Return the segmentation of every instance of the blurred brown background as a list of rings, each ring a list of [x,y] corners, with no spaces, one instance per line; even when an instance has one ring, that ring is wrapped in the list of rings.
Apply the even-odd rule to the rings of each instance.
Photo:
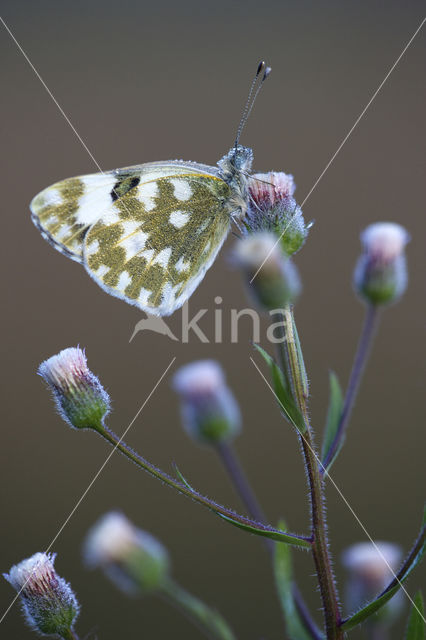
[[[3,17],[103,169],[177,157],[213,164],[230,148],[256,60],[264,56],[274,69],[241,140],[255,150],[255,170],[279,169],[294,173],[301,202],[424,16],[423,2],[384,2],[166,1],[155,4],[141,1],[3,2]],[[212,357],[220,361],[241,404],[246,426],[236,446],[272,524],[283,514],[295,532],[309,527],[305,480],[295,435],[281,418],[267,388],[247,358],[252,354],[248,322],[238,344],[233,344],[225,327],[223,345],[202,344],[195,338],[187,346],[150,333],[140,333],[130,345],[129,337],[142,312],[104,294],[79,266],[48,247],[30,222],[28,204],[34,194],[59,179],[96,170],[92,161],[4,29],[1,36],[3,160],[2,178],[3,266],[1,507],[2,519],[1,570],[47,546],[111,450],[95,434],[71,432],[53,412],[51,401],[35,371],[41,360],[70,345],[86,346],[89,363],[113,396],[114,408],[109,425],[121,434],[174,355],[174,368],[194,359]],[[424,496],[426,294],[425,289],[425,70],[426,32],[420,33],[304,207],[305,217],[316,221],[307,244],[297,259],[304,282],[304,294],[296,310],[311,382],[313,423],[320,432],[326,411],[329,367],[335,369],[346,384],[364,310],[351,291],[351,274],[359,249],[359,231],[375,220],[398,220],[413,234],[409,249],[410,287],[402,303],[386,312],[353,418],[347,445],[334,469],[334,478],[373,538],[397,541],[407,550],[418,529]],[[100,640],[181,637],[191,640],[202,636],[187,621],[155,599],[128,601],[97,573],[90,573],[81,564],[81,544],[88,527],[107,509],[120,508],[139,525],[159,537],[171,551],[176,579],[220,610],[231,621],[239,638],[276,640],[284,636],[267,560],[258,540],[234,529],[145,475],[115,454],[55,544],[58,571],[72,583],[82,604],[78,633],[98,635]],[[194,485],[211,496],[243,511],[214,455],[188,442],[179,425],[176,400],[170,389],[170,372],[132,427],[127,439],[135,448],[168,470],[173,459]],[[191,301],[191,309],[214,308],[214,296],[222,295],[224,314],[247,305],[239,274],[227,264],[232,237]],[[340,586],[345,578],[337,559],[345,546],[366,537],[331,485],[328,494],[331,542]],[[314,612],[320,607],[309,555],[295,554],[300,583]],[[1,638],[31,638],[15,605],[0,627]],[[14,594],[2,580],[0,588],[1,610],[5,610]],[[178,312],[169,320],[173,332],[180,334],[181,316]],[[211,337],[213,312],[200,324]],[[407,585],[412,595],[421,581],[421,572]],[[391,637],[401,639],[404,619]]]

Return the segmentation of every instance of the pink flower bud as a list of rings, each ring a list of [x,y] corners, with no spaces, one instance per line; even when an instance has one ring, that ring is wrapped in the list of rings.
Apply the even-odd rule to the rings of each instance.
[[[65,421],[75,428],[99,428],[110,409],[110,398],[95,375],[89,370],[84,351],[78,347],[65,349],[58,354],[49,358],[40,365],[38,372],[44,379],[51,389],[58,411]]]
[[[5,578],[20,595],[23,611],[29,626],[43,635],[53,635],[66,638],[70,637],[75,621],[78,616],[80,607],[70,585],[56,573],[54,566],[55,554],[37,553],[31,557],[12,567],[9,574],[4,574]]]
[[[361,298],[373,305],[388,304],[396,301],[401,297],[407,287],[407,275],[405,253],[405,247],[409,240],[409,234],[401,225],[384,222],[370,225],[361,233],[361,240],[363,252],[359,259],[354,272],[354,287]]]
[[[295,184],[292,175],[281,172],[270,172],[266,173],[253,174],[249,182],[249,201],[247,213],[244,222],[247,232],[266,231],[274,233],[280,240],[281,249],[289,256],[299,250],[304,243],[309,227],[305,225],[302,212],[294,198]]]

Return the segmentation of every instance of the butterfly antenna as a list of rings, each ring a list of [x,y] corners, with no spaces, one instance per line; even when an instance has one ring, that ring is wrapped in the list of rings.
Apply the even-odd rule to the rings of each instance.
[[[241,134],[255,103],[257,97],[262,87],[264,82],[270,74],[272,68],[267,66],[263,60],[259,62],[255,76],[250,86],[248,97],[240,120],[235,141],[235,148],[238,146]],[[258,85],[256,90],[255,91],[256,85]]]

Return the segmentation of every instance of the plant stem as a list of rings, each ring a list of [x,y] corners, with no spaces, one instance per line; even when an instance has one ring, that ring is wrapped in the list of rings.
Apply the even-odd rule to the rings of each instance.
[[[266,518],[256,498],[245,473],[242,468],[233,448],[229,443],[223,442],[217,444],[216,449],[219,456],[236,490],[247,510],[250,517],[259,522],[266,523]],[[265,545],[273,555],[274,544],[273,541],[269,539],[265,539]]]
[[[250,516],[254,519],[261,522],[266,522],[266,518],[243,469],[232,445],[226,442],[222,442],[217,445],[216,450],[242,502],[246,507]],[[310,613],[297,586],[293,584],[292,591],[295,604],[298,612],[307,630],[311,635],[314,640],[321,640],[322,636],[310,614]],[[274,562],[274,551],[275,543],[269,539],[264,539],[265,545],[271,557]]]
[[[286,541],[297,546],[310,547],[310,540],[306,537],[294,534],[287,534],[265,524],[251,520],[232,511],[220,505],[204,496],[183,482],[177,480],[154,465],[134,451],[126,444],[114,433],[105,426],[95,428],[96,431],[118,450],[138,466],[167,485],[185,495],[236,525],[242,528],[250,528],[251,532],[265,537],[282,541]]]
[[[200,600],[185,590],[180,585],[169,579],[166,584],[161,595],[165,596],[169,603],[173,604],[183,611],[192,622],[193,622],[211,638],[218,640],[235,640],[235,636],[226,622],[218,612],[210,608]]]
[[[378,307],[370,304],[367,307],[363,326],[346,392],[342,413],[336,433],[323,464],[322,474],[328,467],[345,436],[352,410],[353,409],[364,371],[367,363],[373,341],[378,325],[380,314]]]
[[[294,397],[302,413],[306,429],[300,436],[308,479],[311,502],[312,549],[323,607],[327,640],[342,640],[344,636],[343,630],[339,628],[341,620],[340,610],[335,582],[328,547],[324,489],[324,485],[320,470],[319,460],[313,446],[313,437],[309,419],[307,402],[308,396],[308,390],[306,373],[292,310],[286,307],[283,316],[285,328],[286,340],[281,347],[287,351],[286,359],[289,363]]]
[[[339,627],[341,620],[337,594],[328,547],[324,491],[324,486],[313,445],[310,431],[300,436],[310,490],[311,506],[312,540],[312,549],[320,590],[323,607],[326,632],[328,640],[343,640],[344,634]]]

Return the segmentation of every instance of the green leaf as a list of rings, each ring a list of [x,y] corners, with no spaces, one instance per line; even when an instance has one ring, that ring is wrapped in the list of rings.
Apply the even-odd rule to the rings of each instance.
[[[321,455],[321,459],[324,464],[326,461],[331,447],[337,432],[341,418],[343,409],[344,401],[343,395],[340,384],[336,375],[334,372],[330,372],[330,376],[329,380],[330,386],[330,394],[328,410]],[[326,471],[329,471],[339,452],[343,444],[343,440],[342,439],[332,458],[327,465]]]
[[[194,488],[193,488],[182,474],[179,469],[176,463],[173,462],[172,465],[177,477],[186,487],[186,488],[195,493],[195,492]]]
[[[305,627],[299,615],[293,596],[293,575],[291,554],[291,550],[287,544],[275,544],[274,572],[276,584],[286,624],[287,633],[290,640],[312,640],[313,637]],[[285,521],[280,521],[278,525],[278,529],[286,529]]]
[[[281,370],[271,356],[262,348],[256,344],[254,346],[262,356],[268,365],[271,372],[274,391],[277,399],[284,415],[291,424],[302,434],[306,431],[306,426],[302,415],[295,403],[290,389],[286,386],[284,376]]]
[[[387,603],[398,591],[416,566],[421,561],[425,551],[426,543],[426,527],[425,523],[426,519],[426,510],[423,520],[423,526],[419,535],[409,555],[397,575],[390,583],[386,589],[374,600],[365,606],[351,617],[343,621],[341,627],[346,631],[351,629],[361,623],[375,613]]]
[[[421,590],[415,596],[409,619],[405,640],[424,640],[425,638],[424,606]]]
[[[283,531],[272,529],[259,529],[252,526],[233,519],[232,517],[224,515],[218,512],[217,513],[220,517],[237,527],[254,534],[269,538],[276,541],[300,547],[311,548],[311,542],[305,538],[296,536],[292,534],[288,534]]]

